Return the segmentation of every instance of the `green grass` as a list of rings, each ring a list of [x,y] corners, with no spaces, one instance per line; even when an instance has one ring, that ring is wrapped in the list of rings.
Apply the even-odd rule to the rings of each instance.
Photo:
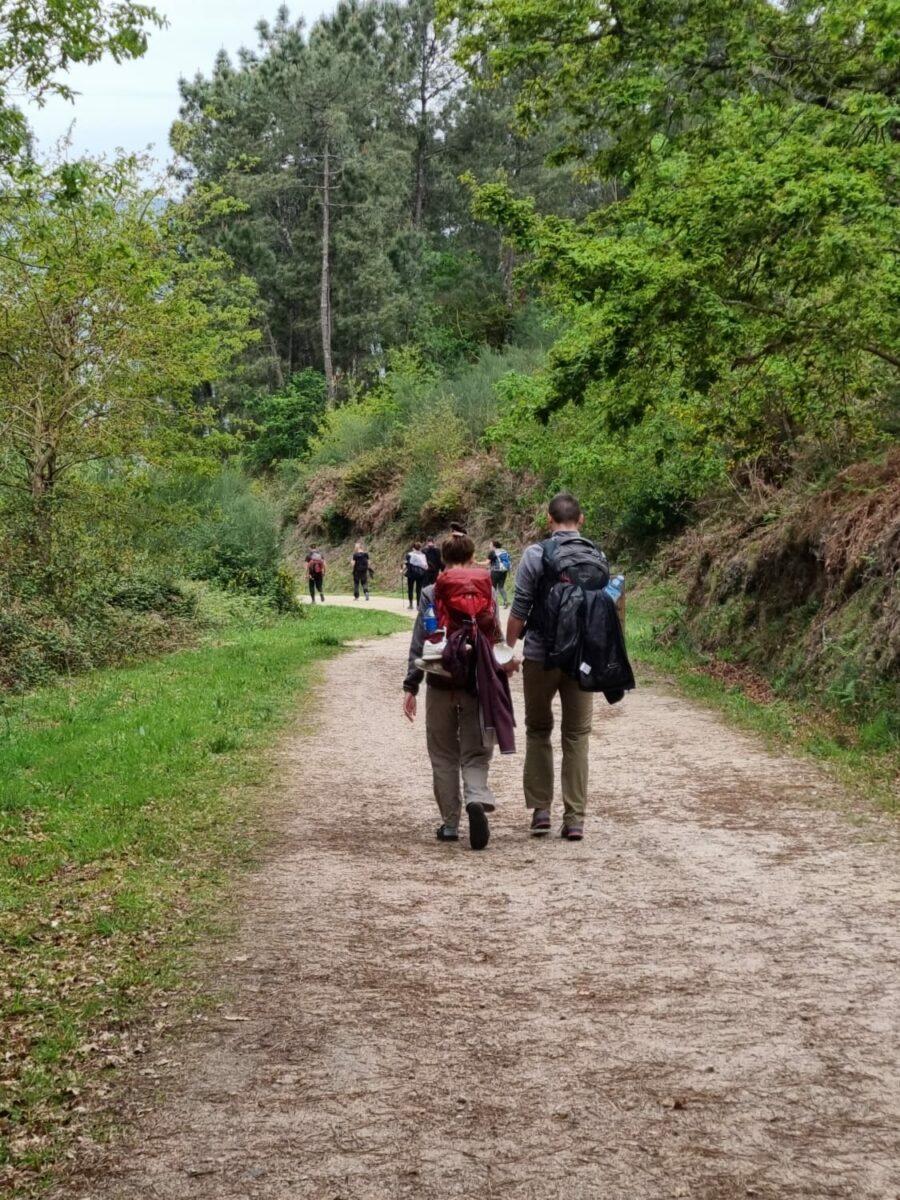
[[[0,1182],[23,1195],[38,1185],[66,1147],[68,1121],[98,1088],[98,1068],[118,1065],[134,1052],[128,1023],[159,990],[172,986],[180,968],[179,951],[209,914],[227,873],[258,850],[259,797],[273,770],[269,749],[279,731],[298,718],[321,659],[335,655],[345,639],[408,629],[405,619],[375,611],[325,608],[289,620],[234,623],[237,611],[219,614],[219,627],[204,645],[127,669],[102,671],[4,703],[0,715],[0,1076]]]
[[[723,713],[733,724],[762,736],[770,745],[810,755],[830,767],[843,782],[891,812],[899,810],[900,750],[891,721],[871,717],[857,724],[832,710],[774,694],[755,697],[754,691],[766,692],[747,671],[745,684],[724,682],[709,672],[714,665],[675,633],[679,624],[680,602],[666,583],[642,587],[628,596],[627,627],[629,653],[638,665],[671,678],[686,696]]]

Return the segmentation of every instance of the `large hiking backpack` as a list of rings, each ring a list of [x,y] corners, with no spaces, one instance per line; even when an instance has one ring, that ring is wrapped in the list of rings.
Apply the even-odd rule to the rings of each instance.
[[[499,640],[500,634],[496,619],[492,585],[489,573],[482,568],[452,568],[444,571],[435,582],[433,595],[438,625],[447,632],[441,661],[445,674],[454,686],[470,688],[474,686],[476,664],[475,644],[480,636],[486,636],[492,643]]]
[[[610,703],[614,703],[635,685],[614,600],[604,590],[609,580],[609,567],[604,553],[586,538],[577,537],[563,540],[552,538],[543,542],[543,571],[541,588],[540,628],[545,648],[545,667],[559,669],[577,681],[582,691],[603,691]]]
[[[317,550],[311,554],[307,565],[309,575],[318,576],[324,574],[325,562],[323,557]]]
[[[468,626],[483,633],[494,641],[497,635],[497,628],[492,587],[489,573],[482,568],[465,568],[446,569],[434,583],[434,601],[439,627],[446,629],[448,635],[458,629]]]

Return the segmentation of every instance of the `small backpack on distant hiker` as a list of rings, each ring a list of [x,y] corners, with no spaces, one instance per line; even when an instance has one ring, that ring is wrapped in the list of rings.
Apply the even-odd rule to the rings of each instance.
[[[586,538],[578,536],[564,539],[550,538],[542,542],[543,566],[539,625],[545,647],[545,667],[559,669],[577,681],[581,690],[604,693],[609,703],[615,703],[636,685],[627,655],[622,629],[614,601],[604,590],[610,579],[608,561],[602,551]]]
[[[307,562],[307,568],[310,575],[318,576],[324,574],[325,563],[324,558],[319,551],[313,551],[310,555]]]
[[[511,568],[511,559],[509,553],[504,549],[497,550],[497,558],[499,567],[505,572],[509,572]]]

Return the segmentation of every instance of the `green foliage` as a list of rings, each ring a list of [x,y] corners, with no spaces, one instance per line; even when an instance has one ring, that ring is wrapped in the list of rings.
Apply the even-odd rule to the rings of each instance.
[[[188,641],[194,631],[195,600],[174,581],[165,577],[140,575],[112,580],[106,589],[100,582],[79,595],[78,602],[63,608],[38,596],[10,602],[0,609],[0,691],[25,692],[50,682],[56,675],[73,675],[97,668],[152,656]]]
[[[295,573],[283,563],[279,563],[274,578],[270,585],[271,600],[277,611],[281,613],[296,612],[305,614],[305,609],[301,608],[299,598],[299,582]]]
[[[246,405],[252,425],[254,437],[245,451],[245,458],[249,467],[257,471],[269,470],[280,462],[305,457],[311,438],[315,436],[326,409],[326,390],[324,377],[318,372],[309,369],[293,374],[284,393],[260,396]]]
[[[99,0],[55,0],[51,3],[36,4],[34,0],[0,0],[0,160],[19,153],[27,141],[27,125],[15,102],[17,92],[39,101],[53,94],[72,100],[74,92],[66,81],[66,72],[73,64],[94,62],[107,54],[118,63],[139,57],[147,50],[146,27],[165,23],[154,7],[127,1],[110,6]]]
[[[0,505],[12,506],[37,566],[46,566],[58,537],[53,525],[64,519],[68,500],[98,466],[175,457],[213,458],[234,441],[213,432],[210,407],[197,402],[199,388],[217,380],[254,335],[247,329],[254,297],[251,283],[228,276],[223,256],[197,247],[196,225],[208,214],[200,196],[187,205],[169,207],[139,182],[137,162],[122,159],[111,166],[85,161],[61,166],[50,172],[22,172],[16,184],[0,194],[0,294],[4,302],[3,353],[0,358]]]
[[[565,321],[543,377],[510,401],[492,435],[497,445],[551,481],[579,489],[617,537],[644,541],[680,527],[701,496],[745,474],[778,483],[808,457],[811,444],[838,466],[873,450],[887,437],[896,411],[900,362],[900,285],[896,254],[900,224],[895,198],[900,116],[886,56],[894,45],[888,9],[842,2],[781,6],[666,3],[651,10],[638,3],[598,11],[592,3],[568,6],[460,0],[463,57],[485,55],[498,75],[518,82],[519,114],[527,126],[560,109],[569,135],[558,143],[558,158],[579,158],[585,175],[616,191],[583,221],[548,214],[500,180],[476,188],[475,213],[495,223],[526,262],[522,273],[539,286]]]
[[[311,448],[307,466],[309,478],[297,508],[307,511],[313,503],[318,527],[339,541],[354,528],[376,528],[387,520],[399,519],[410,533],[437,526],[452,518],[464,518],[482,471],[503,475],[505,503],[511,495],[502,465],[484,455],[484,435],[498,413],[498,387],[511,369],[528,370],[542,360],[543,349],[534,344],[497,351],[484,347],[475,360],[443,374],[413,351],[396,352],[390,356],[390,368],[378,385],[356,401],[329,411]],[[323,508],[315,507],[315,496],[331,488],[331,502]],[[473,472],[467,473],[468,463],[477,464]]]
[[[194,577],[214,582],[226,590],[245,591],[269,597],[283,605],[285,581],[282,571],[279,509],[277,503],[258,486],[254,486],[243,473],[232,467],[210,477],[193,481],[189,492],[195,519],[182,535],[191,566],[189,571]]]

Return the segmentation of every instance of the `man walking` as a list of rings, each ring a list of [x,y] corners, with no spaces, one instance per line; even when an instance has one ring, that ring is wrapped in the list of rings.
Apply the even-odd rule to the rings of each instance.
[[[434,584],[442,569],[442,561],[441,552],[436,545],[433,536],[427,536],[423,550],[428,566],[424,586],[429,586]]]
[[[554,767],[551,734],[554,725],[553,702],[558,693],[561,705],[562,760],[561,781],[563,808],[562,838],[578,842],[583,836],[588,780],[588,754],[593,708],[593,693],[582,691],[577,681],[556,668],[544,670],[545,646],[543,636],[547,595],[556,579],[548,568],[548,554],[557,555],[567,543],[576,542],[588,561],[592,556],[605,565],[605,557],[579,533],[584,517],[577,499],[569,493],[560,493],[551,499],[548,510],[551,539],[526,547],[516,573],[514,597],[507,626],[507,643],[513,647],[527,625],[524,647],[523,682],[525,705],[526,743],[523,783],[526,806],[532,813],[531,830],[534,835],[546,835],[550,830],[554,783]]]

